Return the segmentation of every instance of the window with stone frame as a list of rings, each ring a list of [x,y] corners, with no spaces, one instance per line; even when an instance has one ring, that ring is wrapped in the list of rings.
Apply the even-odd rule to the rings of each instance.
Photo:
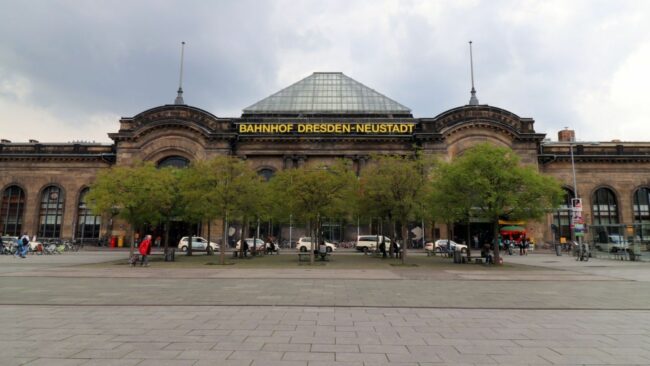
[[[64,195],[61,189],[56,186],[48,186],[42,191],[41,196],[39,214],[39,224],[37,237],[42,238],[60,238],[61,234],[61,229],[63,217],[64,199]]]
[[[3,235],[18,236],[22,234],[22,228],[25,205],[25,193],[21,187],[13,185],[6,188],[3,193],[0,208],[0,229]]]
[[[592,209],[593,225],[610,225],[619,223],[618,206],[616,197],[613,191],[607,188],[600,188],[592,195]]]
[[[90,188],[84,188],[81,192],[79,196],[77,216],[77,221],[75,237],[80,240],[90,239],[93,240],[99,239],[99,235],[101,224],[101,216],[94,215],[87,205],[85,198]]]

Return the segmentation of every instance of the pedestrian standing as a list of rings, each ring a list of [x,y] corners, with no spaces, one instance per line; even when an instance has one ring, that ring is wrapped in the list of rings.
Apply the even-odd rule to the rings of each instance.
[[[155,243],[158,249],[160,249],[161,241],[161,237],[159,236],[157,236],[156,240],[155,238]]]
[[[141,242],[138,248],[139,251],[141,255],[141,260],[140,265],[143,266],[149,266],[148,261],[148,256],[149,256],[151,252],[152,240],[152,236],[150,235],[146,235],[145,239]]]
[[[25,232],[18,242],[19,242],[19,251],[17,252],[21,258],[26,258],[26,254],[28,253],[29,249],[30,241],[29,237],[26,232]]]

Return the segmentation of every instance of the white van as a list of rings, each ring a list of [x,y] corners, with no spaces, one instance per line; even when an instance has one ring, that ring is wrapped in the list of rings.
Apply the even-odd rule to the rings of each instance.
[[[358,251],[368,252],[366,251],[375,251],[378,243],[381,243],[384,239],[386,247],[386,251],[390,251],[391,239],[385,236],[377,235],[359,235],[355,247]]]

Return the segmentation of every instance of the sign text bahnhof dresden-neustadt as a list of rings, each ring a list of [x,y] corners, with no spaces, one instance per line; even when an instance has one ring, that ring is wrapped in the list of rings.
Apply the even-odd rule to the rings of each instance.
[[[239,134],[412,134],[415,126],[413,123],[242,123],[237,125]]]

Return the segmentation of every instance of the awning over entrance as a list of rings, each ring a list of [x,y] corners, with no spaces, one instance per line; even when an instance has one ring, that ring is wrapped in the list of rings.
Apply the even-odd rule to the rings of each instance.
[[[512,225],[508,226],[505,226],[501,227],[499,231],[502,236],[514,236],[525,235],[526,233],[526,229],[521,226]]]

